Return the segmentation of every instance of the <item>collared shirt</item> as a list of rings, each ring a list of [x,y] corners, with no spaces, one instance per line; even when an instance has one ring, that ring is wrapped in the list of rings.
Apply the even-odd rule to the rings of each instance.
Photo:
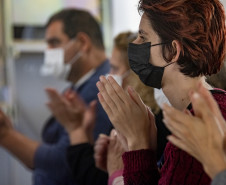
[[[82,85],[88,80],[90,79],[92,75],[96,72],[96,69],[93,69],[91,70],[79,79],[76,84],[73,85],[74,88],[77,89]]]
[[[68,135],[62,126],[58,122],[53,116],[46,124],[43,130],[42,135],[43,143],[40,145],[35,153],[34,162],[35,170],[34,168],[33,185],[76,185],[74,178],[71,173],[66,157],[67,147],[70,146],[70,141]],[[87,105],[96,98],[97,101],[97,93],[99,92],[96,86],[97,81],[99,80],[99,76],[104,75],[109,72],[110,68],[109,62],[107,59],[103,64],[96,68],[94,71],[90,71],[79,80],[76,84],[77,88],[73,88],[81,97]],[[96,140],[100,133],[104,133],[108,135],[112,127],[111,123],[101,105],[97,102],[97,109],[96,124],[94,130],[94,137]],[[80,156],[78,159],[74,159],[80,161],[79,165],[75,167],[79,173],[81,179],[85,180],[87,175],[87,171],[80,171],[80,169],[84,169],[84,166],[90,165],[86,159],[82,163]],[[83,155],[81,152],[79,156]]]

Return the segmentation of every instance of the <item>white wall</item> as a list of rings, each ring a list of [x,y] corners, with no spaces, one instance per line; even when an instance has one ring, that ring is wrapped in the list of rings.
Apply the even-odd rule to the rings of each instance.
[[[47,87],[52,87],[56,89],[61,92],[68,84],[62,81],[49,77],[41,77],[39,73],[40,66],[43,62],[43,53],[22,53],[15,61],[15,67],[16,75],[15,73],[17,107],[18,109],[18,115],[17,122],[15,128],[28,137],[37,141],[40,141],[41,131],[44,124],[50,115],[50,112],[47,108],[45,104],[48,100],[46,94],[44,90]],[[0,185],[32,185],[32,172],[23,165],[6,151],[0,147],[0,163],[2,167],[0,169]]]
[[[138,4],[139,0],[112,0],[112,33],[113,37],[117,35],[119,33],[123,31],[129,31],[127,30],[134,31],[138,31],[139,24],[140,20],[140,16],[137,9]],[[226,0],[221,0],[221,1],[225,8],[226,8]]]
[[[137,10],[138,2],[138,0],[112,0],[112,22],[112,26],[113,34],[112,32],[113,37],[117,35],[119,33],[123,31],[138,31],[140,19],[140,16]]]
[[[221,1],[225,8],[226,10],[226,0],[221,0]]]

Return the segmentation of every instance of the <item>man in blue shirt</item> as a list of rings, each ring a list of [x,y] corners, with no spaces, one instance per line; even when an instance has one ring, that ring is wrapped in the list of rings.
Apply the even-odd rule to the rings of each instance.
[[[75,9],[67,9],[57,13],[50,18],[46,26],[46,31],[45,38],[48,45],[48,49],[45,53],[45,60],[42,69],[42,73],[46,75],[52,75],[69,80],[72,84],[66,91],[69,89],[76,91],[87,104],[96,99],[98,91],[96,85],[100,75],[104,75],[109,72],[110,67],[107,58],[105,54],[102,36],[99,25],[96,21],[88,12]],[[28,138],[12,128],[12,125],[8,118],[0,111],[0,145],[7,149],[28,167],[34,170],[34,185],[69,185],[76,184],[68,165],[66,157],[66,152],[70,142],[67,132],[65,130],[54,117],[51,117],[44,127],[42,135],[43,143],[36,142]],[[109,134],[112,127],[107,116],[99,103],[97,103],[96,122],[93,135],[95,140],[100,133]],[[104,175],[104,180],[108,177]]]

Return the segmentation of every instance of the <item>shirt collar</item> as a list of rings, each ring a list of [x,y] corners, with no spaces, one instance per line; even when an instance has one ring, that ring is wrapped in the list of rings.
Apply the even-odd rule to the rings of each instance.
[[[74,87],[77,89],[82,85],[88,80],[90,79],[92,75],[96,72],[96,69],[93,69],[91,70],[83,76],[77,81],[78,82],[74,84]]]

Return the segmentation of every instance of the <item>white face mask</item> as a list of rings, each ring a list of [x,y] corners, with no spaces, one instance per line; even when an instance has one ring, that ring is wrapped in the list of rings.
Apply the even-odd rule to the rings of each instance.
[[[114,79],[119,85],[120,86],[122,86],[123,79],[121,75],[111,74],[106,74],[105,76],[106,78],[110,76],[112,76]]]
[[[162,109],[163,104],[165,103],[169,105],[171,105],[169,101],[163,92],[162,89],[158,89],[154,88],[154,97],[159,107]]]
[[[117,83],[121,86],[122,86],[123,80],[123,79],[129,75],[130,71],[129,69],[128,71],[123,74],[123,75],[111,74],[107,74],[105,75],[106,79],[108,76],[112,76]]]
[[[78,52],[66,65],[64,62],[64,53],[65,53],[63,48],[57,48],[55,49],[47,49],[44,54],[44,63],[41,68],[40,70],[40,74],[43,76],[53,76],[61,79],[66,80],[71,70],[72,66],[81,56],[81,52]]]

